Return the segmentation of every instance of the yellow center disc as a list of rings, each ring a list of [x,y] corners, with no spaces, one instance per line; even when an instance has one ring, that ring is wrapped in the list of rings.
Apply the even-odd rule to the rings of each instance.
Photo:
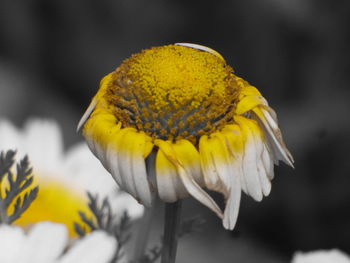
[[[106,99],[113,108],[114,114],[124,127],[134,127],[145,132],[154,138],[175,140],[184,138],[196,142],[201,135],[211,133],[216,130],[231,122],[236,103],[239,88],[231,67],[220,57],[208,52],[184,46],[170,45],[145,50],[127,59],[116,71],[106,95]]]

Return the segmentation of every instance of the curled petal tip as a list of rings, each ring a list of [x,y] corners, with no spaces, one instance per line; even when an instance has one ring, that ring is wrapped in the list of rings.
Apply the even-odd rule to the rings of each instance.
[[[95,108],[95,107],[97,103],[96,99],[93,99],[92,101],[83,115],[80,120],[77,127],[76,132],[79,133],[81,131],[82,127],[85,123]]]
[[[189,43],[175,43],[175,45],[188,47],[204,51],[212,54],[216,56],[222,60],[222,61],[226,61],[225,60],[221,54],[214,50],[208,47],[202,45]]]

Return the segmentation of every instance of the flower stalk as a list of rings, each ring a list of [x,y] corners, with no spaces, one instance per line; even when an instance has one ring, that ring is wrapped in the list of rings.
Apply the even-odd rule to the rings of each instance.
[[[145,254],[145,253],[150,232],[154,214],[154,206],[150,208],[145,208],[143,217],[142,217],[138,231],[137,237],[138,237],[136,241],[134,258],[137,263]]]
[[[162,253],[161,263],[175,263],[177,248],[178,239],[178,235],[181,223],[181,213],[182,201],[180,200],[173,203],[165,203],[165,213],[164,236],[164,244],[163,248]]]

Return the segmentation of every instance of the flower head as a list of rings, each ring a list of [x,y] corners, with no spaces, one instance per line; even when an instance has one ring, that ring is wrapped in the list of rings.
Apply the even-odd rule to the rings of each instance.
[[[74,146],[66,152],[64,152],[61,132],[58,125],[54,121],[34,119],[28,121],[22,130],[16,128],[9,122],[5,120],[0,120],[0,151],[10,149],[17,150],[17,158],[21,158],[25,155],[28,155],[33,171],[34,177],[34,185],[39,185],[39,190],[37,198],[32,202],[30,207],[19,219],[15,221],[15,224],[26,227],[42,221],[48,221],[65,224],[71,236],[75,236],[74,222],[82,222],[78,212],[81,211],[91,217],[91,213],[88,207],[88,203],[87,190],[93,194],[98,194],[101,198],[108,197],[112,205],[114,211],[118,210],[122,217],[123,211],[121,210],[126,210],[132,218],[141,216],[143,209],[134,199],[124,192],[120,192],[109,175],[98,162],[94,160],[95,158],[84,144],[80,143]]]
[[[273,164],[281,160],[292,166],[293,160],[283,141],[277,122],[276,115],[257,89],[234,74],[233,70],[217,52],[209,48],[193,44],[182,43],[147,49],[127,59],[114,71],[102,79],[99,90],[78,125],[90,148],[121,187],[132,195],[141,203],[147,206],[151,206],[151,192],[157,192],[164,202],[174,202],[181,198],[191,195],[216,213],[223,221],[224,226],[232,230],[236,222],[242,190],[259,201],[270,192],[273,175]],[[203,187],[222,193],[227,201],[224,213]],[[149,177],[155,169],[156,183]]]

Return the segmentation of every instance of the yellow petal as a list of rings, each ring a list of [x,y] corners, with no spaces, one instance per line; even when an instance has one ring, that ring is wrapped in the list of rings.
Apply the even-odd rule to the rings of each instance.
[[[253,95],[261,96],[261,94],[257,88],[249,84],[248,82],[241,78],[236,76],[236,81],[237,79],[238,84],[241,88],[240,93],[240,97],[248,96]]]
[[[267,103],[265,99],[261,96],[257,95],[249,95],[251,96],[246,96],[239,101],[237,105],[236,112],[236,114],[240,115],[245,113],[260,105],[267,105]]]
[[[114,75],[114,72],[112,72],[103,77],[101,81],[100,82],[99,89],[96,95],[95,96],[96,99],[100,100],[102,96],[104,96],[105,93],[113,79]]]

